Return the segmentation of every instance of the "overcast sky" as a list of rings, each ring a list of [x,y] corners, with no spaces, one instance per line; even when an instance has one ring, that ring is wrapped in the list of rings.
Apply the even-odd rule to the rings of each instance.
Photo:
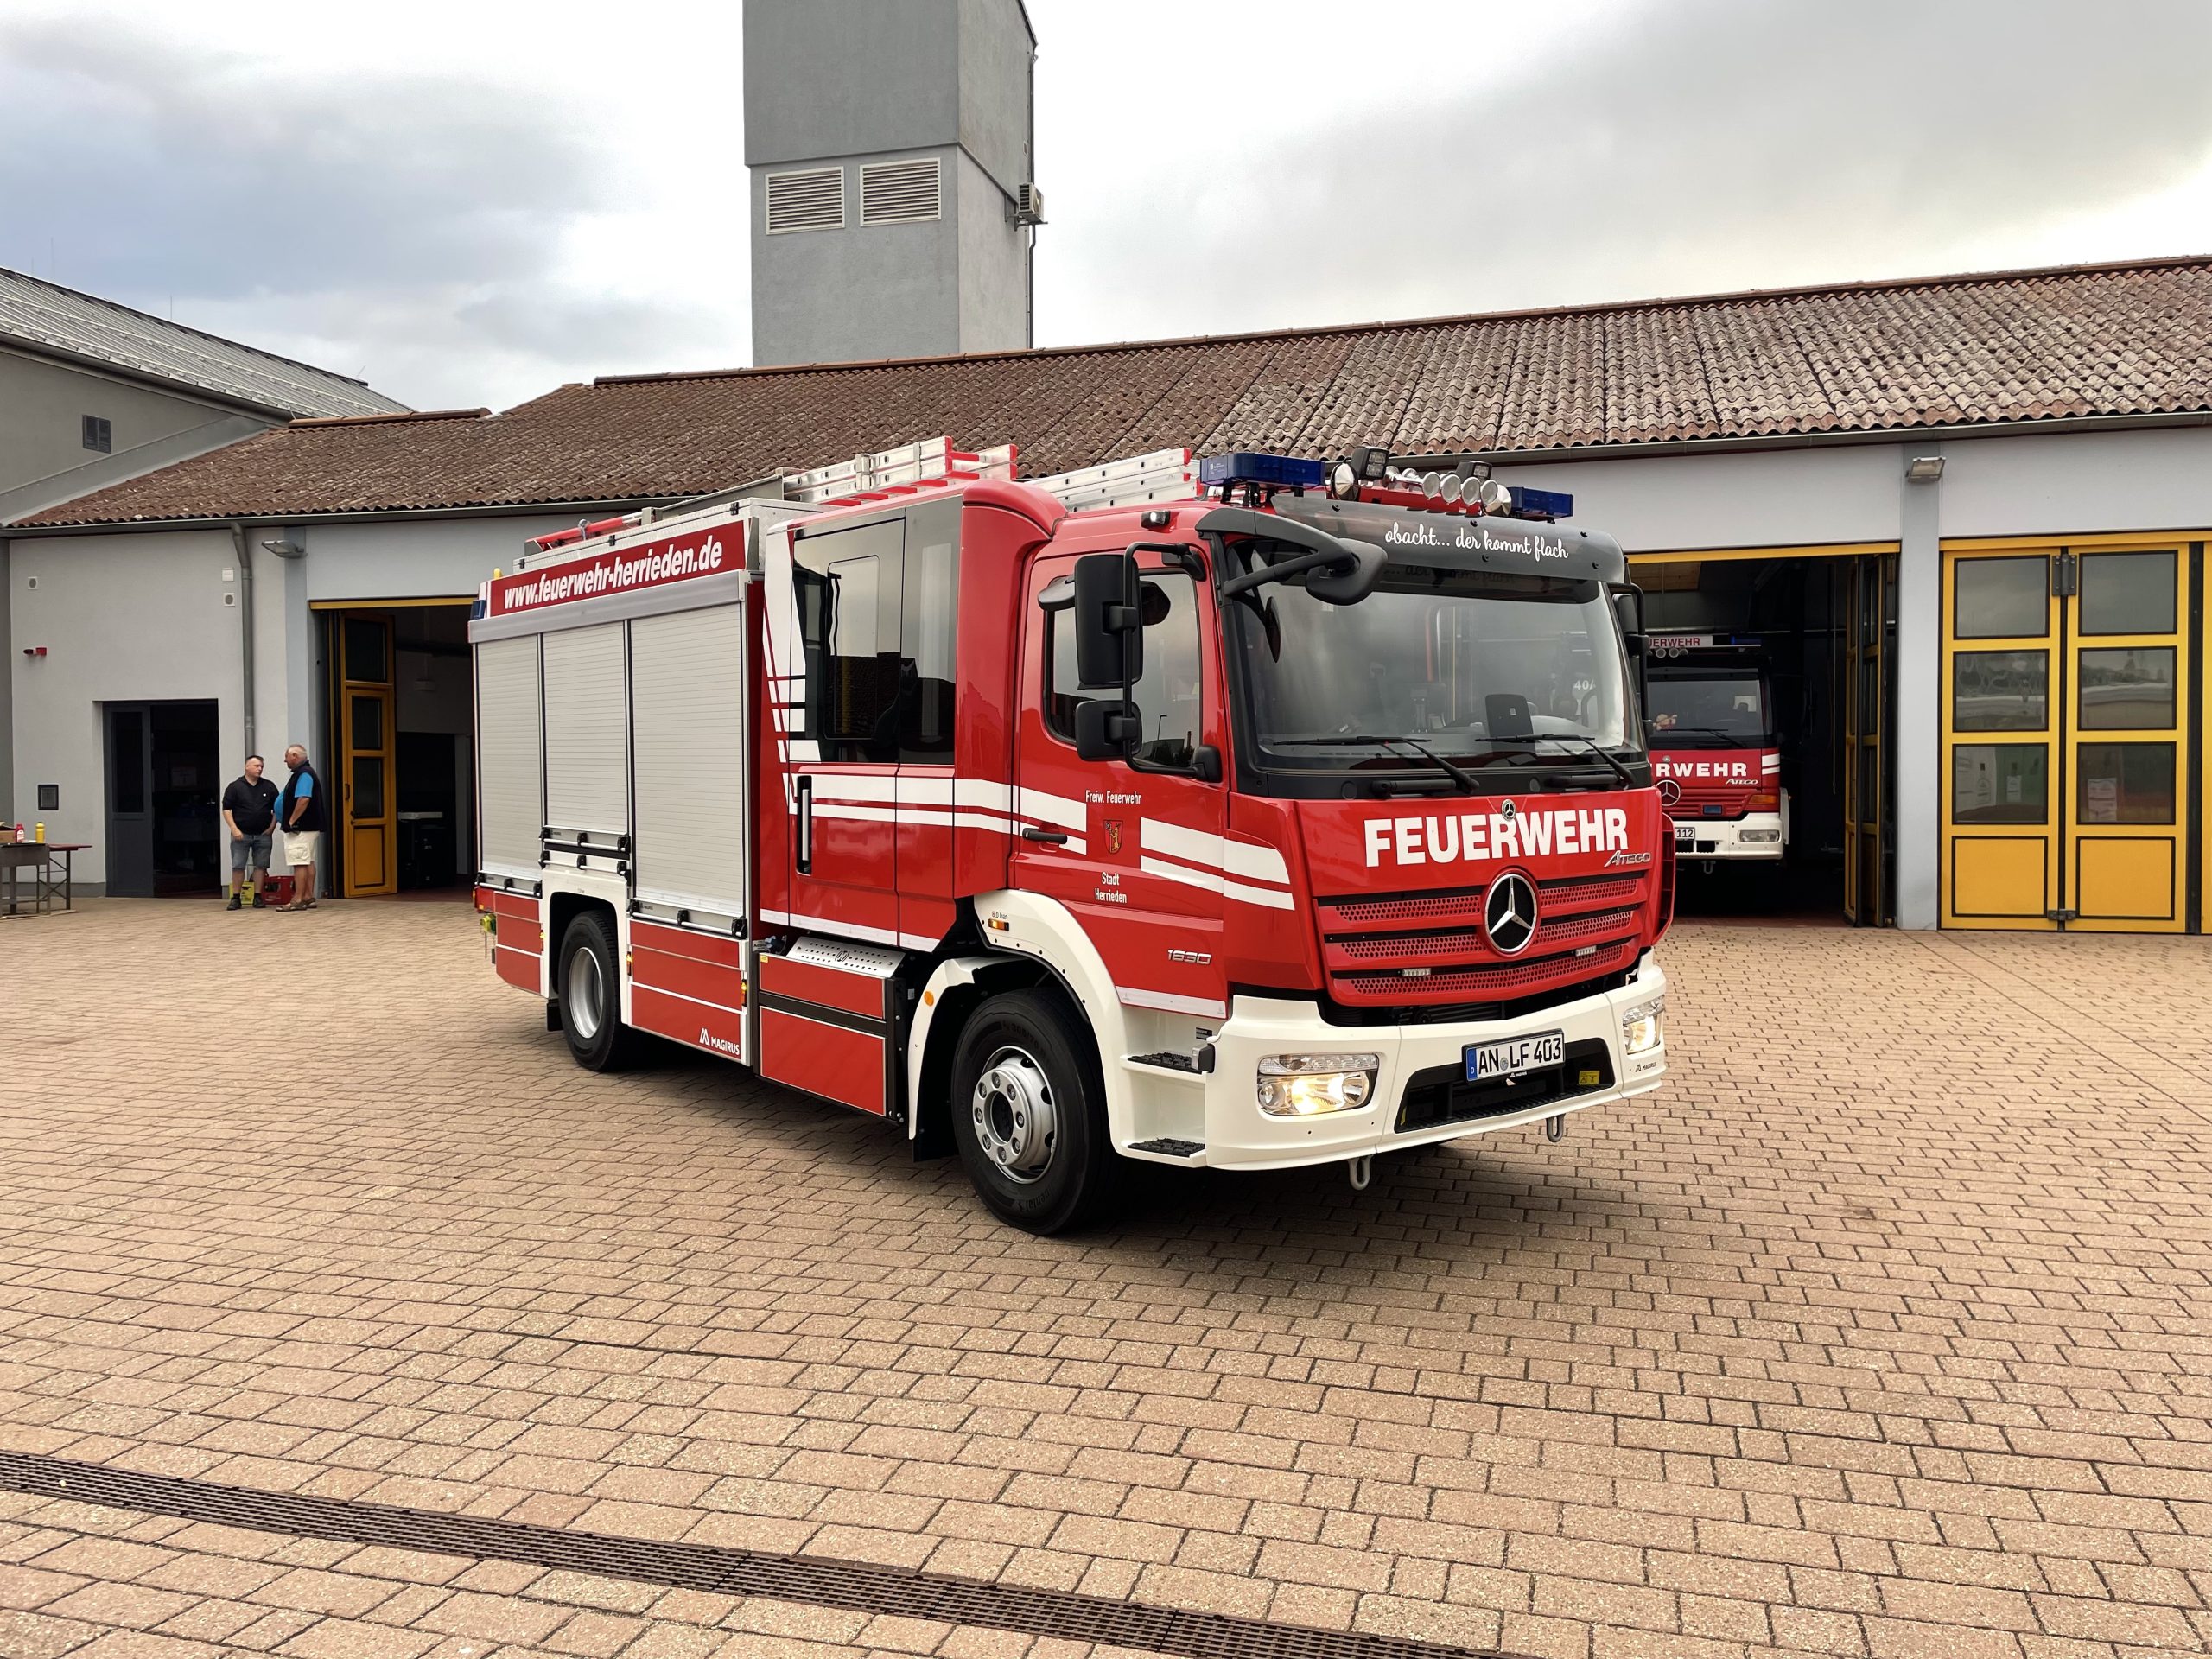
[[[1155,337],[2212,250],[2212,0],[1548,0],[1452,4],[1027,0],[1038,30],[1039,175],[1052,222],[1040,233],[1036,286],[1039,344]],[[0,263],[351,374],[418,407],[510,404],[594,373],[736,365],[749,359],[738,5],[417,0],[303,7],[295,0],[0,0]]]

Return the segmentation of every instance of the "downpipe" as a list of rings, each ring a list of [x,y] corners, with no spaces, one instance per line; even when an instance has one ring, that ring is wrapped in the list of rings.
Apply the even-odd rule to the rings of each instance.
[[[241,753],[251,754],[257,752],[255,693],[254,616],[254,593],[251,559],[243,524],[233,520],[228,526],[233,545],[238,573],[241,636],[243,745]]]

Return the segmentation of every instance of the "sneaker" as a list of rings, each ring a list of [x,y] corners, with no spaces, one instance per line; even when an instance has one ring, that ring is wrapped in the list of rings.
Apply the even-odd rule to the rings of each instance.
[[[262,893],[257,890],[251,895],[251,908],[267,908],[265,899]]]
[[[240,895],[233,892],[230,896],[225,909],[228,911],[238,911],[243,907]]]

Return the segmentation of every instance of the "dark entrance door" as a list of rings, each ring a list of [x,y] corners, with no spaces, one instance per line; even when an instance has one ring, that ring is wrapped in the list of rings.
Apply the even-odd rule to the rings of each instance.
[[[217,703],[195,700],[105,704],[104,713],[106,780],[106,892],[118,896],[210,895],[225,878],[219,802],[224,782],[219,746]]]

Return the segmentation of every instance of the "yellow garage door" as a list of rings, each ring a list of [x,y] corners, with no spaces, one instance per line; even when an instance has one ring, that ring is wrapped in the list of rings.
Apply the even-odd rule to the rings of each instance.
[[[2202,541],[2102,537],[2060,543],[2009,542],[1956,545],[1945,551],[1942,925],[1950,927],[2177,932],[2188,928],[2201,825],[2196,819]]]

